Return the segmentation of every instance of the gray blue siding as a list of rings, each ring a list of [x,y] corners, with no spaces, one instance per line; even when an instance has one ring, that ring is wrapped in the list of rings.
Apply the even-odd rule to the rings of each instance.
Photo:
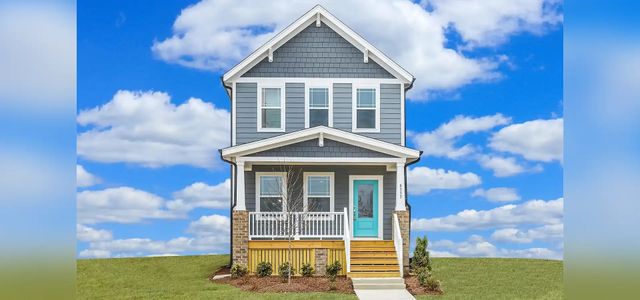
[[[236,83],[236,115],[237,121],[236,144],[242,144],[283,134],[279,132],[257,132],[257,83]],[[359,134],[394,144],[401,144],[401,91],[401,84],[380,84],[379,90],[381,99],[380,126],[380,132],[372,133],[359,133]],[[285,133],[295,132],[304,128],[305,119],[304,105],[305,89],[303,83],[285,83]],[[353,85],[348,83],[333,83],[333,123],[334,127],[348,132],[352,132],[352,110],[353,96],[352,91]]]
[[[318,27],[313,23],[273,52],[273,61],[269,63],[267,57],[241,76],[244,77],[310,77],[333,78],[394,78],[389,72],[372,60],[364,64],[363,53],[325,24]]]
[[[335,172],[335,190],[335,211],[343,211],[345,207],[349,210],[349,175],[383,175],[383,238],[386,240],[392,240],[392,217],[395,207],[396,172],[387,172],[385,166],[295,166],[295,168],[301,172]],[[249,211],[255,211],[256,205],[255,172],[277,172],[282,171],[282,167],[278,166],[253,166],[253,171],[245,171],[245,186],[246,206]],[[300,179],[298,188],[301,189],[302,182]]]

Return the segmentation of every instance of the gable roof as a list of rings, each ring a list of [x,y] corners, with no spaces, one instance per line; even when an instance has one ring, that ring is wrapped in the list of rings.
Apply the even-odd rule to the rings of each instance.
[[[388,71],[394,76],[407,84],[412,83],[414,79],[413,75],[408,72],[379,50],[372,45],[350,28],[320,5],[317,5],[284,29],[262,46],[260,47],[223,75],[222,79],[226,83],[234,79],[239,77],[265,58],[272,57],[273,52],[311,24],[315,22],[317,27],[322,22],[348,41],[362,52],[364,61],[371,59]]]
[[[409,161],[416,161],[420,156],[420,151],[406,147],[386,142],[360,135],[324,126],[318,126],[294,132],[252,142],[221,149],[221,154],[223,158],[228,159],[233,157],[250,155],[251,154],[313,139],[323,139],[325,138],[360,147],[401,158],[405,158]]]

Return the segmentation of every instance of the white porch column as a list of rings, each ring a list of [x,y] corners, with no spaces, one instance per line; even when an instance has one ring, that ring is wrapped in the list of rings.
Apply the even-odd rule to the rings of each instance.
[[[236,161],[236,199],[237,201],[234,210],[241,211],[246,210],[245,200],[245,186],[244,173],[245,175],[244,166],[244,161]]]
[[[396,200],[395,211],[406,211],[405,202],[405,163],[396,163]]]

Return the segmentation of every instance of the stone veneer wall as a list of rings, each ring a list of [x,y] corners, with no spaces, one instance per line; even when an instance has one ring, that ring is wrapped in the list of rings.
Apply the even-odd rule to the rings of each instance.
[[[328,257],[328,250],[326,249],[315,249],[315,267],[314,265],[315,271],[317,276],[322,276],[326,275],[326,269]]]
[[[248,257],[249,225],[249,211],[237,211],[233,210],[233,229],[232,227],[233,234],[233,251],[232,255],[234,264],[239,264],[247,266],[248,262]]]
[[[409,269],[409,264],[410,230],[409,231],[410,222],[409,211],[395,211],[396,215],[397,214],[401,232],[401,234],[403,241],[403,257],[404,273],[408,275]]]

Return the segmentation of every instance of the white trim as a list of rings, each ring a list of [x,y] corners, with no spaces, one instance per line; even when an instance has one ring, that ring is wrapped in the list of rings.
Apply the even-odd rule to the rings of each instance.
[[[408,72],[363,38],[334,16],[321,6],[317,5],[313,8],[277,34],[271,39],[248,56],[230,70],[223,75],[223,81],[226,82],[236,79],[267,56],[270,48],[273,52],[311,24],[318,21],[318,15],[321,21],[352,44],[362,52],[368,49],[368,56],[396,77],[406,83],[411,83],[414,77]]]
[[[400,84],[401,105],[401,145],[405,147],[406,141],[406,129],[405,120],[406,122],[405,113],[405,95],[404,84]]]
[[[259,165],[270,164],[272,163],[288,165],[303,164],[334,164],[365,165],[369,165],[376,164],[380,165],[389,164],[393,164],[394,166],[398,163],[402,163],[407,160],[404,158],[381,158],[351,157],[273,157],[247,156],[237,157],[236,161],[241,162]]]
[[[236,190],[236,204],[233,210],[242,211],[246,210],[246,203],[244,169],[244,162],[238,161],[236,164],[237,181],[235,186]]]
[[[349,210],[351,214],[350,221],[350,228],[351,232],[352,240],[383,240],[383,227],[384,216],[383,203],[384,199],[383,180],[384,175],[349,175]],[[378,180],[378,238],[366,237],[355,237],[354,231],[353,216],[355,212],[353,205],[353,180]]]
[[[286,106],[286,99],[285,95],[286,91],[284,82],[278,84],[273,83],[269,84],[262,83],[257,84],[257,123],[256,121],[257,128],[257,132],[285,132],[286,124],[286,116],[285,112]],[[263,89],[272,89],[276,89],[274,88],[280,89],[280,98],[281,128],[262,128],[262,108],[263,110],[262,101],[262,95]],[[272,106],[268,108],[273,108]]]
[[[282,193],[286,193],[286,184],[287,186],[286,177],[286,172],[255,172],[255,206],[256,212],[260,212],[260,199],[261,195],[260,184],[260,177],[265,176],[282,176],[282,189],[283,189]],[[286,209],[286,198],[281,195],[282,199],[282,211],[284,212]]]
[[[305,128],[309,128],[310,117],[309,114],[311,108],[310,105],[310,89],[327,89],[328,105],[328,127],[333,127],[333,84],[329,82],[318,82],[309,80],[304,83],[305,89],[305,94],[304,98],[305,108],[304,114],[305,118]]]
[[[232,85],[233,92],[232,93],[232,104],[231,102],[232,108],[232,119],[231,130],[232,138],[231,145],[234,146],[236,145],[237,125],[236,117],[237,111],[236,106],[237,100],[236,102],[237,96],[237,85],[235,81]]]
[[[380,118],[381,106],[380,93],[381,89],[379,84],[353,84],[352,89],[352,132],[357,133],[375,133],[380,132]],[[371,110],[371,108],[357,108],[357,93],[358,89],[373,89],[375,92],[375,128],[357,128],[357,110],[360,109]]]
[[[416,150],[353,133],[323,126],[314,127],[284,134],[273,137],[222,149],[222,153],[223,157],[228,158],[236,157],[259,152],[303,141],[319,138],[320,133],[323,133],[325,139],[331,139],[336,141],[345,143],[402,158],[406,158],[410,160],[415,160],[420,156],[420,152]]]
[[[330,180],[330,187],[329,185],[330,191],[329,195],[330,203],[330,212],[335,212],[335,188],[334,190],[335,184],[335,176],[334,172],[303,172],[303,211],[306,212],[308,211],[308,178],[311,176],[328,176]]]
[[[396,163],[396,192],[395,211],[406,211],[405,188],[405,163]]]

